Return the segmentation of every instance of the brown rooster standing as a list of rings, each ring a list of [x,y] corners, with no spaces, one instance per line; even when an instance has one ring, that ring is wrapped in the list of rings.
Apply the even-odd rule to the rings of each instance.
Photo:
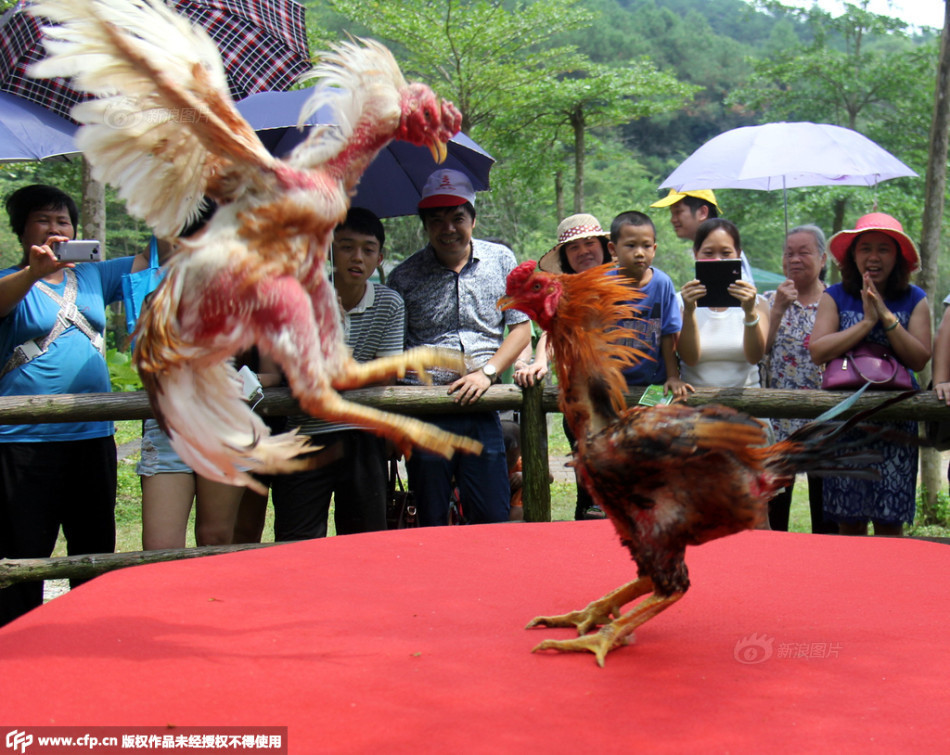
[[[440,162],[462,119],[457,109],[421,84],[407,84],[387,48],[372,41],[345,42],[323,56],[311,75],[322,81],[301,114],[301,121],[327,103],[335,107],[337,126],[317,127],[285,161],[273,158],[232,104],[218,50],[206,34],[169,10],[160,0],[41,0],[30,11],[59,24],[45,29],[48,57],[33,68],[35,77],[71,76],[75,87],[96,97],[73,108],[73,115],[82,125],[77,140],[98,179],[116,186],[132,212],[147,220],[159,237],[174,237],[209,196],[220,205],[202,236],[182,243],[139,326],[135,359],[156,415],[181,457],[198,473],[210,479],[258,487],[246,470],[291,471],[306,441],[292,433],[273,437],[242,399],[239,380],[228,358],[255,345],[279,362],[301,407],[313,416],[356,424],[388,437],[406,452],[413,444],[450,456],[455,450],[478,452],[481,445],[418,421],[346,402],[335,392],[433,366],[462,367],[458,357],[426,348],[359,365],[345,347],[336,296],[324,270],[334,226],[344,217],[360,177],[377,153],[393,138],[428,146]]]
[[[767,434],[761,422],[730,408],[711,405],[694,409],[682,404],[625,408],[626,383],[620,370],[643,355],[620,342],[631,334],[616,323],[636,316],[628,303],[638,295],[605,265],[574,275],[557,275],[535,270],[535,261],[521,263],[508,277],[506,294],[498,305],[527,312],[547,333],[557,367],[561,409],[577,441],[575,461],[582,482],[607,514],[638,567],[638,578],[580,609],[564,615],[535,617],[527,626],[576,627],[580,636],[570,640],[544,640],[534,650],[591,651],[602,667],[609,651],[628,642],[633,630],[681,598],[690,585],[684,557],[686,547],[755,527],[767,519],[768,501],[799,472],[875,476],[857,467],[872,460],[858,451],[835,443],[841,432],[904,394],[845,422],[814,421],[783,441],[766,447]],[[622,606],[649,593],[646,598],[624,614]]]

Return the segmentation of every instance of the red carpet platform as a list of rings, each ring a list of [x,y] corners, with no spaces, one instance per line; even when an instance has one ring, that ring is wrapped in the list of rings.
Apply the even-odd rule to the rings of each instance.
[[[425,529],[340,537],[199,560],[140,567],[105,575],[0,630],[0,723],[16,726],[288,726],[289,752],[613,752],[633,748],[672,752],[947,751],[946,694],[950,677],[950,546],[926,542],[754,532],[719,540],[687,552],[693,587],[682,601],[638,631],[636,643],[611,653],[601,670],[590,654],[529,653],[541,638],[571,636],[567,629],[522,629],[533,615],[574,609],[634,576],[634,568],[607,521]]]

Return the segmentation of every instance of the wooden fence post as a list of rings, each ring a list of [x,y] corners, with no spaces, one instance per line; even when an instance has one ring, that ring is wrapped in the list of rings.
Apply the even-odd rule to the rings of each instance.
[[[526,522],[551,522],[551,498],[549,480],[547,421],[543,403],[543,384],[537,383],[523,391],[522,411],[520,428],[524,487],[523,492],[524,516]]]

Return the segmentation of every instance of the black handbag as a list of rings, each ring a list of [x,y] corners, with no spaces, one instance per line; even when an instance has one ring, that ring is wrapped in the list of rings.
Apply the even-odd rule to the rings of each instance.
[[[415,505],[412,491],[404,488],[398,469],[396,459],[392,458],[389,462],[389,467],[386,516],[388,529],[400,529],[420,526],[418,512]]]

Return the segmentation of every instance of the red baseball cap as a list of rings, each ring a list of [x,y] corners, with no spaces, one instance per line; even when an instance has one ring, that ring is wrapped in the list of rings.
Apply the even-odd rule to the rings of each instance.
[[[455,207],[470,202],[474,207],[475,199],[475,191],[469,178],[462,172],[450,169],[442,169],[431,174],[423,187],[418,208]]]

